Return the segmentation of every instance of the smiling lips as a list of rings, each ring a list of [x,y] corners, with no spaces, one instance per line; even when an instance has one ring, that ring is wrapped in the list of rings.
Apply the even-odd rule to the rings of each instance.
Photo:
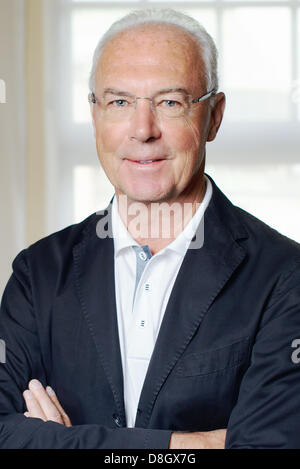
[[[164,158],[159,159],[158,157],[157,159],[141,160],[125,159],[128,161],[132,163],[143,165],[156,164],[162,161],[164,161]]]

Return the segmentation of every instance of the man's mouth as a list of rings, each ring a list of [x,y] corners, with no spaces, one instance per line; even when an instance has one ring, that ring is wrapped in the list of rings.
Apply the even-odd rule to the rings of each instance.
[[[139,164],[143,165],[156,164],[162,161],[164,161],[164,158],[159,158],[161,159],[154,159],[144,160],[126,159],[126,160],[131,162],[132,163]]]
[[[163,160],[160,159],[156,159],[158,160],[136,160],[134,161],[140,164],[148,164],[158,162]]]

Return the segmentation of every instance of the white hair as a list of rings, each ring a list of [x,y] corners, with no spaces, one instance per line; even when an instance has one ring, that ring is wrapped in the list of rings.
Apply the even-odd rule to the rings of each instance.
[[[191,17],[182,13],[168,8],[164,9],[160,8],[152,8],[133,11],[111,25],[111,26],[100,40],[94,52],[92,69],[90,74],[89,85],[91,93],[95,91],[95,79],[96,71],[102,51],[107,43],[118,34],[123,31],[147,24],[166,24],[175,26],[192,35],[199,45],[201,53],[205,66],[205,74],[207,91],[213,90],[217,91],[218,87],[217,58],[217,50],[214,42],[212,38],[201,24]]]

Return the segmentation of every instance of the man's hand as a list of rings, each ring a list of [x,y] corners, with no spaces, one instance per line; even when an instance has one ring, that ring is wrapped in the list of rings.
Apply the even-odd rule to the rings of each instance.
[[[216,430],[207,432],[200,432],[186,433],[174,432],[171,436],[169,448],[172,449],[224,449],[225,445],[226,431],[225,429]]]
[[[46,390],[39,381],[34,379],[29,382],[28,389],[23,392],[23,396],[26,402],[27,410],[24,414],[26,417],[39,418],[46,422],[47,421],[53,421],[68,427],[72,426],[71,421],[60,404],[54,391],[47,385]]]
[[[60,404],[54,391],[48,385],[45,390],[39,381],[34,379],[29,382],[28,390],[24,391],[23,396],[26,402],[27,410],[24,414],[26,417],[39,418],[45,421],[53,421],[68,427],[72,426],[71,421]],[[226,430],[224,429],[207,432],[195,432],[187,433],[173,432],[170,441],[169,449],[224,449],[225,445]]]

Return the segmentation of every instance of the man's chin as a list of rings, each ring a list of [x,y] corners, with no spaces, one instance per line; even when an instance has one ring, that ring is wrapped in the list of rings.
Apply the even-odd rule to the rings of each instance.
[[[166,194],[144,193],[132,193],[129,192],[123,195],[127,200],[128,203],[142,203],[146,204],[155,203],[165,202],[169,199],[168,198]]]
[[[123,196],[125,201],[126,198],[128,203],[146,203],[144,204],[153,203],[165,202],[168,198],[168,192],[157,188],[153,189],[149,188],[148,191],[146,187],[138,189],[134,188],[134,189],[131,188],[127,190],[115,190],[118,197]]]

